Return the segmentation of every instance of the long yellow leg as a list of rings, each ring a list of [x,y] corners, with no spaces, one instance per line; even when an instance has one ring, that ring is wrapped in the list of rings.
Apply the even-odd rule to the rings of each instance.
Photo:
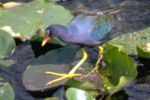
[[[82,48],[83,53],[83,57],[82,58],[79,62],[80,63],[75,64],[77,65],[73,67],[73,69],[68,73],[70,74],[74,74],[77,69],[85,62],[88,56],[86,51],[85,48]]]
[[[67,78],[71,78],[76,76],[80,76],[82,74],[75,74],[76,70],[85,62],[88,56],[86,51],[83,47],[82,49],[83,53],[83,57],[82,58],[73,68],[68,74],[63,74],[49,71],[45,72],[46,74],[57,75],[55,76],[59,76],[61,77],[48,82],[45,86],[49,85],[56,82],[60,81]]]
[[[100,61],[102,60],[103,56],[103,54],[104,50],[102,46],[98,46],[99,52],[98,58],[94,69],[93,68],[93,72],[94,70],[98,72]]]

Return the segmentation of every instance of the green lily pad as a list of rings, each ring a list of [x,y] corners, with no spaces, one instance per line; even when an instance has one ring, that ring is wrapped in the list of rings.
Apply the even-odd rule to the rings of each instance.
[[[0,30],[0,58],[6,57],[10,55],[10,53],[11,55],[15,47],[15,42],[11,35],[10,36],[7,32]]]
[[[59,86],[65,84],[68,79],[67,79],[57,82],[54,83],[45,87],[46,84],[48,82],[57,78],[59,78],[58,76],[45,74],[46,71],[50,71],[60,73],[68,73],[71,68],[72,67],[69,67],[74,65],[70,65],[75,59],[77,51],[79,50],[79,48],[65,47],[62,48],[48,52],[46,55],[38,57],[32,64],[28,66],[23,75],[23,83],[27,90],[35,91],[38,90],[42,90],[44,87],[47,88],[51,88]],[[81,59],[80,57],[76,59]],[[80,50],[79,52],[81,53]]]
[[[74,88],[69,88],[66,92],[66,94],[67,100],[95,100],[95,98],[91,95],[85,91],[80,89]]]
[[[104,56],[106,60],[107,64],[106,68],[101,72],[105,79],[104,81],[104,85],[109,94],[111,95],[120,90],[124,87],[128,85],[137,75],[137,73],[136,66],[137,66],[136,62],[123,51],[120,46],[110,44],[106,44],[106,51],[104,52]]]
[[[146,28],[146,29],[131,33],[125,34],[118,36],[115,38],[111,40],[111,43],[117,44],[123,46],[129,54],[133,55],[137,55],[136,47],[140,44],[149,43],[150,43],[150,27],[148,28]]]
[[[17,6],[9,10],[4,11],[0,13],[0,17],[1,21],[0,22],[0,27],[9,26],[12,30],[11,34],[13,32],[22,38],[31,38],[34,34],[35,36],[36,31],[40,28],[45,28],[50,25],[53,24],[60,24],[65,25],[71,20],[73,16],[70,14],[68,10],[67,10],[63,7],[52,2],[47,2],[43,0],[35,0],[29,3],[23,4],[22,4],[19,6]]]
[[[14,100],[15,99],[15,95],[13,89],[8,82],[5,82],[1,77],[0,80],[0,100]]]
[[[73,80],[73,78],[71,81],[70,79],[66,85],[69,87],[73,87],[78,88],[85,90],[96,90],[96,87],[92,84],[88,82],[82,82],[77,80]]]
[[[150,43],[145,43],[147,44],[142,44],[137,46],[137,52],[140,57],[149,58],[150,58]]]
[[[94,97],[95,97],[99,94],[97,90],[98,90],[96,86],[93,84],[87,81],[86,82],[82,82],[77,80],[72,80],[74,79],[70,80],[66,83],[67,88],[68,87],[72,87],[77,88],[84,90],[90,94]]]

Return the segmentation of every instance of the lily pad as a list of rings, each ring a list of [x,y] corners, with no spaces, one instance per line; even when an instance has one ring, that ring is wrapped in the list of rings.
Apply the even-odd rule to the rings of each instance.
[[[11,32],[9,31],[11,35],[16,35],[22,39],[27,38],[27,39],[32,37],[36,32],[39,28],[45,28],[49,25],[54,24],[60,24],[65,25],[71,20],[73,16],[70,14],[68,10],[67,10],[63,7],[52,2],[47,2],[43,0],[35,0],[29,3],[23,4],[22,4],[19,6],[13,8],[9,10],[6,10],[0,13],[0,19],[1,19],[0,23],[0,27],[5,30],[8,31],[8,26],[9,28],[11,31]],[[7,25],[7,30],[6,28]]]
[[[142,44],[137,46],[137,52],[140,57],[149,58],[150,58],[150,43],[145,43],[147,44]]]
[[[68,79],[57,82],[54,83],[45,87],[46,83],[57,78],[59,78],[58,76],[45,74],[46,71],[50,71],[60,73],[68,73],[70,69],[71,63],[75,60],[76,54],[79,49],[80,48],[67,47],[69,46],[54,50],[53,50],[47,53],[46,55],[38,57],[32,64],[28,66],[23,75],[23,83],[27,90],[34,91],[38,90],[42,90],[44,88],[51,88],[59,86],[65,84]],[[79,59],[81,58],[76,58]]]
[[[87,81],[86,82],[82,82],[77,80],[72,80],[74,79],[70,80],[69,80],[66,85],[67,87],[71,87],[78,88],[84,90],[90,94],[94,97],[95,97],[99,94],[97,90],[99,90],[96,88],[98,87],[93,84]]]
[[[127,55],[128,54],[124,52],[119,46],[110,44],[106,44],[106,51],[104,52],[104,56],[106,60],[107,64],[106,68],[101,72],[105,79],[104,81],[104,85],[106,89],[110,95],[115,94],[113,93],[117,92],[126,86],[137,76],[136,63],[132,58]]]
[[[85,90],[96,90],[96,87],[92,84],[88,82],[83,82],[76,80],[72,80],[74,79],[70,80],[69,80],[67,84],[68,87],[72,87],[79,88]]]
[[[0,30],[0,58],[6,57],[10,55],[10,53],[11,55],[15,47],[15,42],[11,35],[10,36],[7,32]]]
[[[140,44],[149,43],[150,43],[150,33],[149,35],[150,31],[150,27],[148,28],[146,28],[146,29],[131,33],[125,34],[118,36],[110,41],[112,42],[110,43],[118,44],[116,45],[121,45],[125,48],[128,53],[128,54],[133,55],[137,55],[136,47]]]
[[[95,98],[91,95],[85,91],[80,89],[74,88],[69,88],[66,92],[67,100],[95,100]]]
[[[4,81],[1,77],[0,80],[0,100],[14,100],[15,99],[15,95],[13,89],[8,82],[5,82],[5,79]]]

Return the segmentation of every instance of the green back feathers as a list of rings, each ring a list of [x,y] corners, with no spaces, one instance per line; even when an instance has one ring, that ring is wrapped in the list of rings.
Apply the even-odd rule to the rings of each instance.
[[[94,27],[92,29],[93,33],[92,31],[92,37],[97,40],[101,41],[101,40],[105,39],[105,37],[109,35],[109,33],[112,29],[115,24],[115,21],[113,16],[109,15],[99,15],[101,16],[97,16],[97,18],[96,18]]]

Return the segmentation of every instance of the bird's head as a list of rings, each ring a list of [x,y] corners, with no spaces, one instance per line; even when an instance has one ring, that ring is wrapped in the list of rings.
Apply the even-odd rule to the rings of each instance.
[[[43,46],[49,41],[53,38],[51,37],[59,37],[63,32],[64,34],[65,27],[61,25],[59,25],[55,24],[57,25],[52,25],[47,27],[45,31],[45,37],[42,43],[42,47]]]

